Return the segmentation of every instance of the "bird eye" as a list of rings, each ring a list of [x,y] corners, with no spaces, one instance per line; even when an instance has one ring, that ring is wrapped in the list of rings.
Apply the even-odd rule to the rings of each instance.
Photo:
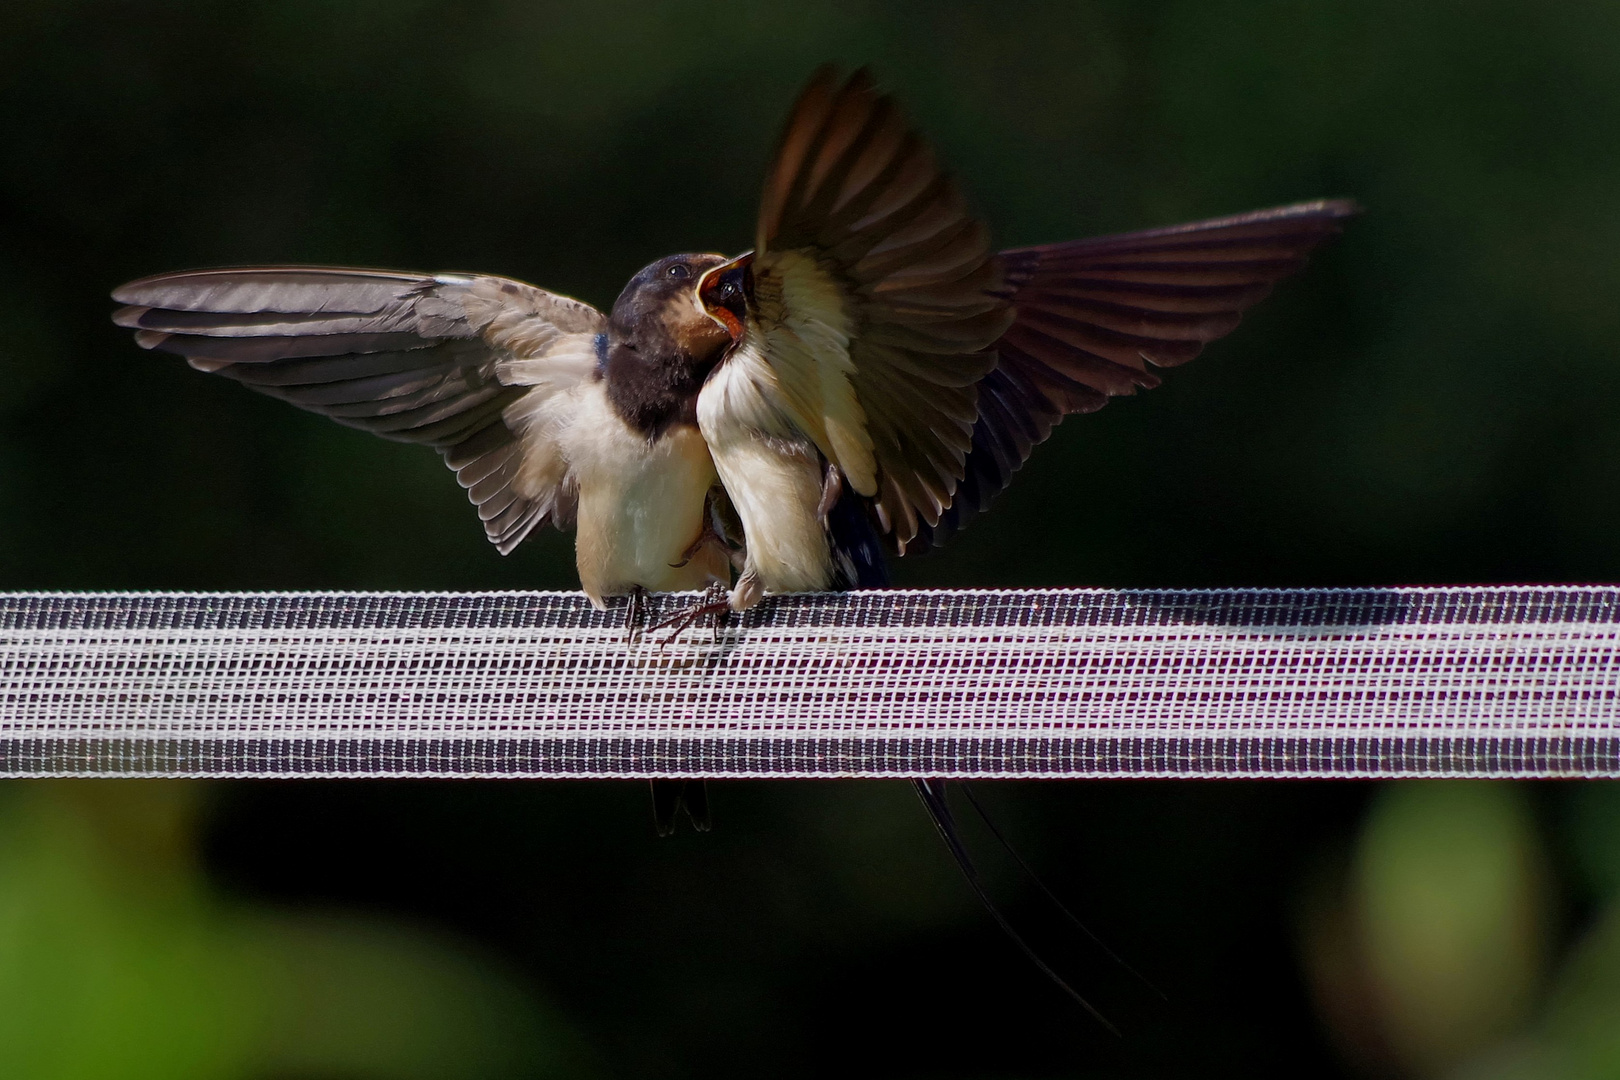
[[[721,299],[726,300],[732,299],[737,295],[738,291],[737,285],[733,282],[727,281],[718,292]]]
[[[686,264],[678,264],[671,265],[667,272],[671,278],[682,279],[689,277],[690,271]]]

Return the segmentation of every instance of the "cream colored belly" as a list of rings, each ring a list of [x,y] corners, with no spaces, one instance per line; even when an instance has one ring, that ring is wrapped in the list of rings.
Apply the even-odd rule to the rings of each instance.
[[[822,591],[831,586],[833,567],[825,530],[816,511],[821,498],[822,472],[819,463],[788,454],[752,440],[735,444],[714,455],[716,467],[745,529],[748,564],[768,593]]]
[[[822,465],[812,449],[800,454],[787,449],[795,441],[790,429],[756,399],[757,393],[734,360],[715,374],[698,399],[698,420],[721,480],[742,523],[746,541],[746,575],[753,575],[767,593],[819,591],[831,588],[833,566],[825,529],[817,513],[822,491]],[[759,435],[761,429],[781,429],[787,438]]]
[[[586,388],[562,445],[578,487],[576,558],[582,588],[597,607],[605,607],[604,597],[625,594],[637,586],[656,591],[699,589],[714,581],[729,581],[729,564],[724,550],[710,544],[693,551],[704,531],[707,495],[717,476],[701,434],[691,426],[673,427],[652,443],[623,423],[596,384]]]

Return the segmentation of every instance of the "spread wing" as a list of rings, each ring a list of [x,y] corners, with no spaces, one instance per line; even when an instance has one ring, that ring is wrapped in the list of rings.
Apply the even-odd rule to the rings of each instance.
[[[879,94],[863,70],[839,87],[829,68],[820,71],[796,103],[768,173],[759,218],[753,273],[753,326],[771,378],[761,380],[760,391],[871,503],[880,528],[900,551],[923,529],[934,526],[951,505],[961,482],[978,412],[976,385],[996,364],[990,348],[1013,318],[986,227],[969,213],[962,195],[887,96]]]
[[[552,434],[566,391],[588,376],[596,361],[593,337],[603,329],[603,316],[588,305],[512,280],[494,276],[402,273],[364,269],[277,267],[193,271],[161,275],[126,284],[112,294],[124,307],[114,314],[115,323],[135,330],[139,345],[183,355],[193,367],[237,380],[251,388],[392,440],[421,443],[438,450],[478,508],[487,536],[506,555],[542,521],[571,525],[575,492]]]
[[[1237,326],[1244,311],[1267,295],[1276,283],[1302,267],[1310,250],[1336,233],[1358,207],[1348,200],[1322,200],[1178,226],[1002,252],[1005,294],[1016,312],[1015,320],[995,346],[1000,362],[979,385],[979,412],[957,499],[938,521],[921,530],[910,550],[940,543],[983,509],[1066,414],[1096,411],[1112,397],[1159,385],[1156,368],[1181,365]]]

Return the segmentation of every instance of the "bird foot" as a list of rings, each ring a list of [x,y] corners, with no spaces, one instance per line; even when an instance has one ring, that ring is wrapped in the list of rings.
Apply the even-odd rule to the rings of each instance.
[[[655,631],[674,626],[674,630],[660,641],[660,648],[665,648],[701,619],[708,617],[712,619],[711,627],[716,635],[723,624],[725,617],[731,610],[726,587],[718,583],[710,585],[705,591],[702,600],[653,625],[650,630]]]

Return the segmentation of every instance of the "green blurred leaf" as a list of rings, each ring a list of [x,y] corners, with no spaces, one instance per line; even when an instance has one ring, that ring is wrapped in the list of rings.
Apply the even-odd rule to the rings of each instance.
[[[217,902],[197,873],[191,844],[198,785],[108,782],[10,784],[0,791],[0,1074],[11,1080],[218,1080],[267,1076],[467,1080],[578,1075],[586,1070],[575,1038],[520,985],[455,943],[380,920],[261,911]]]
[[[1355,857],[1352,908],[1381,1026],[1397,1058],[1415,1075],[1435,1075],[1462,1062],[1513,1031],[1530,1013],[1541,978],[1547,932],[1542,858],[1523,789],[1509,782],[1405,782],[1386,787],[1367,821]]]

